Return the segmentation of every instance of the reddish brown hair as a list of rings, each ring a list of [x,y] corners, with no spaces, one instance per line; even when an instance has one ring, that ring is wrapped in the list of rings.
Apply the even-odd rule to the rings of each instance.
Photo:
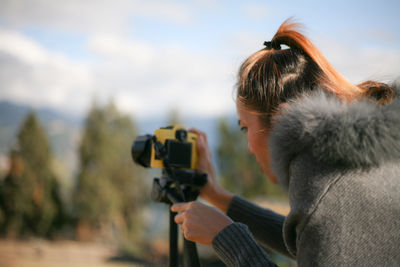
[[[394,95],[394,91],[390,87],[385,84],[372,81],[365,82],[357,86],[351,83],[337,71],[333,67],[316,47],[302,34],[297,30],[301,25],[292,21],[292,19],[288,19],[281,25],[271,41],[270,45],[251,55],[241,66],[239,71],[237,87],[237,100],[241,102],[244,106],[267,118],[266,122],[269,124],[271,115],[275,112],[280,104],[294,98],[304,92],[312,91],[319,87],[338,96],[340,98],[349,102],[363,97],[374,98],[379,103],[386,103],[390,102]],[[280,45],[286,45],[289,49],[279,49]]]

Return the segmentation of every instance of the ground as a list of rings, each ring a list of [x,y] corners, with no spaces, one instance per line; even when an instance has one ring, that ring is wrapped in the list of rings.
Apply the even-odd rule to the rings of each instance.
[[[38,239],[32,239],[23,241],[9,240],[2,239],[0,242],[0,267],[128,267],[151,266],[150,264],[141,263],[130,258],[117,257],[119,254],[117,248],[105,243],[81,242],[67,240],[53,241]],[[153,240],[152,245],[153,255],[158,258],[153,258],[154,262],[158,262],[157,266],[163,265],[167,267],[168,245],[168,240]],[[282,214],[286,215],[289,211],[288,203],[264,201],[256,201],[259,205],[270,208]],[[211,247],[198,245],[199,255],[207,255],[213,253]],[[293,266],[286,259],[281,266]],[[222,266],[215,263],[209,263],[204,266]],[[159,258],[155,255],[162,256]]]
[[[110,258],[116,255],[116,250],[104,244],[92,243],[85,243],[73,241],[54,241],[36,240],[22,241],[0,240],[0,267],[81,267],[121,267],[144,266],[143,264],[127,263],[121,263],[109,261]]]

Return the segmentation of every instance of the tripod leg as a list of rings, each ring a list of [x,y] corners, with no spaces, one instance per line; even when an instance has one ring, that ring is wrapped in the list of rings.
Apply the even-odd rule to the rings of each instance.
[[[184,238],[184,266],[187,267],[200,267],[200,264],[198,255],[197,250],[196,243],[189,241]]]
[[[177,213],[173,212],[170,209],[170,234],[169,232],[170,241],[169,250],[170,248],[169,255],[169,267],[178,267],[178,227],[174,220],[174,218]]]

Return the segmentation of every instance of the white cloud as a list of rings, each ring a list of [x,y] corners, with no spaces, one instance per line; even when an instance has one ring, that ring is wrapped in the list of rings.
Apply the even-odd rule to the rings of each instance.
[[[139,117],[144,117],[165,114],[172,108],[176,108],[186,115],[219,115],[233,110],[234,104],[231,97],[231,93],[234,82],[232,78],[233,67],[219,59],[218,55],[210,54],[193,53],[188,51],[183,47],[165,46],[161,49],[151,44],[123,38],[111,35],[97,35],[88,39],[88,48],[92,56],[91,64],[71,60],[62,55],[47,50],[31,39],[15,32],[0,30],[0,82],[2,86],[0,93],[0,98],[29,104],[35,106],[47,106],[66,111],[80,114],[89,108],[93,96],[103,103],[112,97],[118,106],[126,112],[132,113]]]
[[[123,40],[120,36],[103,34],[101,35],[96,35],[91,37],[88,42],[88,49],[93,53],[107,60],[114,61],[131,61],[138,65],[142,66],[142,67],[147,65],[154,61],[155,53],[154,49],[148,44],[141,42],[134,41],[130,40]]]
[[[173,1],[151,0],[147,1],[135,0],[116,0],[112,1],[102,0],[91,0],[81,1],[77,0],[65,1],[31,0],[1,0],[0,17],[7,23],[16,27],[31,26],[33,25],[48,28],[62,29],[77,32],[124,32],[132,26],[132,19],[134,16],[161,21],[183,24],[190,24],[195,16],[193,8],[181,1]]]
[[[355,44],[346,44],[339,41],[328,39],[327,37],[319,39],[318,46],[333,66],[352,82],[356,84],[369,79],[385,82],[390,82],[400,77],[400,50],[396,49],[382,48],[382,46],[374,45],[369,45],[368,42]]]
[[[242,9],[245,15],[249,18],[258,20],[262,20],[266,18],[271,15],[270,9],[265,6],[265,5],[253,3],[244,3]]]
[[[218,54],[202,54],[198,51],[194,52],[183,46],[148,43],[134,39],[130,33],[134,27],[134,17],[185,25],[193,23],[197,10],[204,8],[210,9],[216,6],[215,2],[191,2],[153,0],[149,1],[129,0],[103,1],[68,1],[58,2],[42,0],[5,0],[1,2],[0,16],[7,26],[16,29],[28,27],[50,28],[59,32],[67,30],[77,33],[84,33],[87,40],[88,62],[82,62],[70,59],[66,56],[48,50],[33,40],[15,31],[1,31],[0,44],[0,82],[2,86],[0,98],[22,102],[37,106],[48,106],[77,113],[85,111],[93,98],[103,102],[110,98],[114,98],[120,108],[127,112],[132,112],[140,116],[150,116],[165,113],[176,106],[184,114],[218,114],[231,110],[234,105],[230,96],[234,81],[230,80],[233,67],[220,60]]]
[[[60,54],[49,52],[34,41],[17,33],[1,29],[0,32],[0,81],[1,87],[0,94],[0,98],[29,104],[35,106],[48,106],[59,109],[75,112],[82,111],[85,106],[83,102],[87,95],[92,93],[93,87],[93,80],[88,65],[81,62],[74,62]]]
[[[0,50],[6,52],[9,56],[14,57],[19,60],[25,62],[29,64],[42,64],[46,59],[46,54],[41,47],[31,40],[27,39],[20,34],[16,32],[1,30],[0,33]]]
[[[149,116],[166,113],[170,108],[176,108],[186,114],[198,114],[217,115],[231,110],[234,105],[230,95],[234,81],[230,80],[230,74],[232,66],[222,61],[216,54],[204,54],[190,52],[183,47],[169,46],[165,45],[161,48],[152,44],[129,40],[114,36],[100,37],[96,36],[88,41],[89,50],[94,52],[99,59],[94,75],[98,78],[97,83],[102,84],[106,91],[114,93],[119,106],[125,110],[133,112],[141,116]]]

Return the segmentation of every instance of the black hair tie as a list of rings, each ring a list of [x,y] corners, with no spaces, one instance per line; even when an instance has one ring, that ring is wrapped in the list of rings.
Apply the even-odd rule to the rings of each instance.
[[[265,45],[267,49],[271,49],[280,50],[281,48],[280,44],[278,44],[274,42],[269,41],[265,41],[264,43],[264,47]]]

